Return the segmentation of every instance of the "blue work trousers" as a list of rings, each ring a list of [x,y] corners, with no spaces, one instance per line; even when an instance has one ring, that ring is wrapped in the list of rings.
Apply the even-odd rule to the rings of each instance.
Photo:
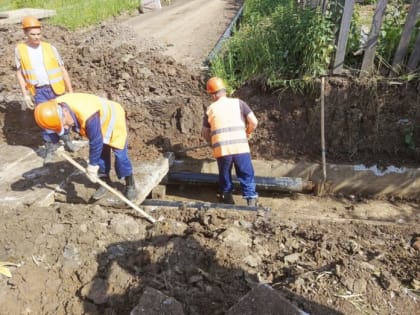
[[[55,94],[55,93],[50,85],[44,85],[46,86],[38,87],[36,89],[36,93],[34,97],[35,105],[36,106],[41,103],[54,99],[59,96]],[[42,134],[43,140],[47,142],[57,143],[59,140],[59,136],[55,133],[50,131],[46,131],[44,130]],[[68,134],[70,130],[66,129],[64,133],[64,134]]]
[[[111,150],[114,154],[115,160],[115,170],[117,175],[119,179],[132,175],[133,172],[131,160],[129,159],[127,145],[126,145],[124,149],[117,149],[105,144],[104,143],[102,150],[101,156],[99,162],[99,177],[108,176],[110,172],[111,168]]]
[[[237,154],[225,156],[217,158],[218,169],[219,171],[219,182],[220,188],[222,193],[230,193],[233,191],[232,172],[232,168],[235,167],[236,175],[240,183],[242,190],[242,195],[244,199],[253,199],[258,197],[256,190],[256,186],[254,178],[254,171],[253,167],[250,153],[240,153],[242,154]]]

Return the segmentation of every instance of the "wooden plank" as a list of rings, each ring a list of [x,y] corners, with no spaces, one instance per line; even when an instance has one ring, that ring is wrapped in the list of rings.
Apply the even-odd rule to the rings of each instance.
[[[321,8],[322,10],[323,15],[325,15],[328,7],[328,0],[322,0]]]
[[[401,65],[407,53],[410,39],[412,33],[415,27],[417,19],[420,3],[419,5],[420,0],[413,0],[407,17],[402,35],[397,49],[394,56],[392,64],[392,69],[390,72],[390,76],[397,74],[400,72]]]
[[[2,14],[7,14],[8,16],[9,17],[0,19],[0,25],[3,24],[14,24],[21,23],[21,21],[24,16],[31,15],[39,19],[47,18],[56,15],[56,11],[54,10],[41,9],[29,8],[24,8],[20,9],[7,11],[3,11]]]
[[[407,67],[410,72],[415,70],[417,67],[418,63],[420,59],[420,33],[419,33],[416,40],[415,47],[413,51],[410,56]]]
[[[354,0],[346,0],[345,3],[343,15],[341,20],[341,24],[340,29],[337,45],[337,49],[334,63],[333,68],[333,74],[341,74],[343,68],[347,43],[349,35],[354,5]]]
[[[387,0],[378,0],[377,6],[375,10],[374,16],[372,22],[371,30],[364,48],[365,51],[361,69],[360,76],[364,76],[372,73],[373,68],[377,42],[379,36],[383,18],[386,10]]]

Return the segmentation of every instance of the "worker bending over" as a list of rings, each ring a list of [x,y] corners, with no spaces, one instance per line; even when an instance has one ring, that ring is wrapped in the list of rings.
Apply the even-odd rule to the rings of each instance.
[[[213,150],[213,154],[217,161],[219,173],[219,182],[221,193],[221,201],[230,204],[234,204],[232,193],[233,189],[232,174],[232,168],[235,167],[236,174],[241,186],[243,198],[246,199],[249,206],[257,206],[258,193],[257,195],[254,174],[254,169],[252,163],[248,139],[257,126],[258,122],[254,114],[245,102],[237,98],[231,98],[226,96],[226,87],[222,79],[217,77],[211,77],[207,83],[207,91],[214,102],[207,109],[203,119],[203,124],[201,134],[203,138],[210,142]]]
[[[83,93],[70,93],[40,104],[36,107],[34,112],[35,120],[41,128],[52,131],[60,135],[63,133],[66,128],[71,128],[82,136],[87,137],[89,141],[89,163],[86,169],[86,173],[92,182],[97,182],[98,176],[108,184],[110,184],[111,156],[111,150],[114,154],[115,158],[115,170],[119,179],[125,178],[125,196],[130,200],[134,200],[137,195],[133,174],[132,164],[128,156],[127,141],[127,131],[125,111],[120,104],[91,94]],[[96,192],[92,195],[92,199],[98,200],[104,196],[106,192],[105,187],[99,186]]]

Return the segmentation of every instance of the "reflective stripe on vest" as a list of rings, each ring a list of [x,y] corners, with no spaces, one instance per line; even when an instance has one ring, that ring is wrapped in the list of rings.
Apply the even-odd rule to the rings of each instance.
[[[121,105],[115,102],[87,93],[68,93],[56,98],[57,102],[62,103],[60,102],[66,103],[75,115],[80,125],[80,133],[82,136],[86,136],[86,122],[91,116],[97,112],[99,113],[103,143],[118,149],[122,149],[125,147],[127,139],[127,132],[125,116],[125,112]]]
[[[103,141],[105,144],[109,144],[114,127],[116,118],[114,104],[111,102],[107,102],[107,100],[103,98],[100,98],[101,103],[102,107],[102,111],[103,115],[101,115],[100,119],[101,123],[101,127],[103,136]],[[107,121],[109,116],[109,120],[110,118],[107,128],[105,124]]]
[[[41,45],[44,65],[48,76],[49,81],[55,94],[60,95],[65,92],[65,85],[62,72],[56,56],[50,43],[42,42],[41,41]],[[35,86],[38,83],[33,66],[30,60],[29,51],[27,45],[23,43],[16,45],[20,56],[22,73],[25,79],[27,88],[33,96],[36,93]]]
[[[213,151],[213,155],[217,158],[218,157],[235,154],[250,152],[248,141],[246,135],[245,123],[241,113],[239,100],[237,99],[223,97],[211,104],[207,110],[208,120],[211,127],[211,139]]]

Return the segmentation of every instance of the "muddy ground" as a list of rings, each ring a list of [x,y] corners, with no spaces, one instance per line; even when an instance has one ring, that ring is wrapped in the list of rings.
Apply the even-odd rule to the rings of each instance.
[[[20,264],[11,268],[12,278],[0,277],[0,314],[128,314],[138,303],[146,288],[154,288],[180,302],[185,314],[223,314],[258,283],[268,283],[309,314],[419,314],[419,251],[415,247],[416,238],[420,237],[418,202],[407,200],[372,200],[359,196],[330,196],[322,198],[309,194],[282,194],[273,196],[279,203],[269,211],[237,211],[221,209],[148,207],[147,211],[157,218],[161,216],[166,219],[153,225],[129,211],[89,204],[56,203],[48,208],[23,207],[2,209],[0,231],[0,261],[10,261]],[[186,147],[202,144],[199,135],[203,110],[209,101],[204,89],[207,73],[164,54],[166,48],[153,40],[139,39],[133,29],[119,21],[110,21],[97,27],[73,33],[57,27],[45,26],[44,39],[53,42],[62,54],[76,91],[84,91],[108,97],[121,103],[128,112],[130,154],[135,161],[152,160],[179,144]],[[347,78],[328,78],[326,89],[326,132],[328,161],[336,163],[419,166],[418,148],[420,112],[418,105],[418,85],[363,82]],[[265,90],[256,82],[251,82],[236,92],[254,109],[261,125],[251,141],[253,158],[267,160],[320,161],[319,116],[319,86],[303,94],[290,92],[276,93]],[[0,100],[1,142],[35,148],[42,145],[39,128],[34,124],[31,110],[22,110],[21,97],[14,71],[13,47],[23,36],[18,26],[0,26]],[[210,158],[210,150],[205,149],[189,153],[193,159]],[[389,216],[374,221],[369,220],[392,208]],[[363,219],[355,220],[355,210],[365,213]],[[411,148],[406,142],[411,131]]]

